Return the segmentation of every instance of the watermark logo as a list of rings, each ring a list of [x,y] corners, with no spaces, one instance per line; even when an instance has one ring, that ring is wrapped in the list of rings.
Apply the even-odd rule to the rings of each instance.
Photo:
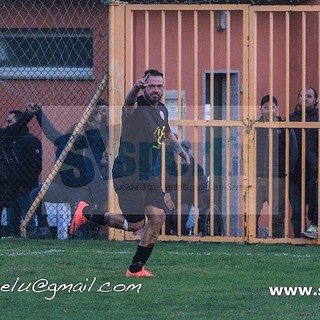
[[[282,286],[280,287],[269,287],[269,292],[271,296],[316,296],[320,296],[320,288],[306,287],[288,287]]]
[[[95,292],[103,294],[110,293],[121,293],[132,292],[139,293],[142,287],[142,284],[122,284],[124,283],[112,284],[111,282],[107,282],[99,283],[98,279],[95,277],[91,279],[87,278],[83,282],[73,283],[63,283],[59,284],[54,282],[50,282],[48,279],[42,278],[38,279],[33,282],[25,282],[18,277],[17,277],[14,282],[8,283],[0,284],[0,294],[9,293],[9,292],[26,293],[43,294],[45,300],[51,301],[56,297],[59,292],[66,292],[69,294],[74,294],[76,293],[81,294],[86,293]]]

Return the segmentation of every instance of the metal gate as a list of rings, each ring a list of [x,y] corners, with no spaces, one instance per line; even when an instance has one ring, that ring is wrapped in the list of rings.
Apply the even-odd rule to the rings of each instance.
[[[178,196],[176,231],[170,234],[164,225],[160,240],[215,241],[231,242],[318,243],[301,239],[292,239],[291,210],[289,199],[289,163],[286,159],[285,196],[285,215],[282,238],[272,238],[272,187],[269,183],[269,205],[264,205],[257,228],[256,221],[256,146],[257,128],[282,128],[287,132],[292,128],[302,128],[302,174],[305,170],[306,159],[305,152],[306,128],[317,128],[319,123],[301,122],[259,122],[261,97],[265,95],[275,95],[279,103],[279,114],[287,120],[295,105],[299,90],[308,86],[319,88],[320,81],[318,77],[320,67],[319,30],[313,27],[320,24],[320,7],[310,6],[291,7],[287,6],[209,5],[141,5],[111,4],[109,14],[109,91],[110,117],[113,127],[110,140],[114,142],[110,147],[113,159],[118,146],[121,108],[124,97],[136,79],[140,78],[146,68],[155,68],[164,72],[166,91],[164,98],[170,114],[170,125],[180,139],[186,139],[191,143],[196,172],[198,163],[204,170],[207,178],[208,204],[205,212],[199,202],[199,176],[195,173],[193,188],[194,202],[186,219],[181,216],[181,190],[177,190]],[[135,239],[135,235],[121,231],[111,230],[110,239]],[[306,228],[306,193],[302,187],[301,228]],[[118,210],[116,198],[112,197],[111,210]],[[290,140],[286,138],[285,152],[288,159]],[[272,164],[272,142],[270,146],[269,164]],[[200,230],[199,217],[204,222],[205,228]],[[182,233],[183,228],[187,228],[189,235]],[[177,184],[181,184],[181,176],[177,176]],[[303,110],[302,115],[305,121],[306,115]]]

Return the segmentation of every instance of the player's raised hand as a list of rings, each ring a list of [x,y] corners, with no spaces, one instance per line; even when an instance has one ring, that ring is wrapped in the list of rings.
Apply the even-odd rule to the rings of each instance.
[[[150,75],[149,73],[147,74],[142,78],[136,81],[135,85],[134,86],[135,91],[138,91],[142,89],[142,90],[146,88],[147,86],[147,81]]]
[[[26,105],[26,109],[27,113],[32,114],[32,115],[36,112],[42,108],[41,104],[37,103],[27,103]]]

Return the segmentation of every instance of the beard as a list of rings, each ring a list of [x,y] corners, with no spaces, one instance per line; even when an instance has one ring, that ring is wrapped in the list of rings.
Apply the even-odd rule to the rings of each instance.
[[[162,97],[164,95],[160,94],[162,95],[153,94],[149,95],[150,94],[144,94],[144,97],[147,102],[152,105],[152,104],[156,104]]]

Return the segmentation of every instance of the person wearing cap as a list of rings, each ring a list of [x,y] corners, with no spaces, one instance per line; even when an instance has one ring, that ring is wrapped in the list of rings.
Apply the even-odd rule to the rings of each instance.
[[[257,190],[256,199],[256,235],[258,236],[260,213],[265,202],[269,204],[269,183],[272,183],[272,237],[276,238],[280,238],[284,236],[285,200],[285,176],[287,175],[286,168],[286,128],[274,128],[271,130],[268,128],[257,128],[256,135],[256,166],[257,182],[256,186]],[[265,95],[261,100],[261,118],[257,121],[264,122],[270,122],[270,115],[273,122],[280,122],[284,120],[277,115],[278,109],[278,100],[273,96],[271,100],[269,95]],[[290,136],[289,139],[290,143],[289,150],[289,171],[291,172],[294,168],[297,160],[298,152],[296,137],[294,132],[291,128],[289,131]],[[272,155],[272,166],[270,169],[269,155],[271,151]],[[270,134],[272,138],[272,145],[269,145],[269,138]],[[271,169],[272,181],[269,181],[269,173]]]
[[[302,193],[302,181],[304,181],[305,200],[304,204],[306,210],[308,206],[308,218],[312,221],[317,211],[317,207],[315,204],[315,197],[313,197],[317,178],[317,158],[313,155],[318,152],[318,146],[317,141],[318,133],[318,129],[306,129],[305,131],[307,139],[305,139],[306,147],[305,149],[307,161],[304,162],[304,166],[303,177],[302,174],[302,129],[298,128],[294,128],[297,139],[298,147],[298,159],[296,167],[292,173],[291,171],[289,180],[290,186],[290,202],[292,210],[291,220],[295,238],[299,238],[306,235],[306,239],[310,235],[312,237],[317,236],[316,224],[311,223],[310,227],[305,233],[301,233],[301,223],[302,217],[301,215],[302,201],[301,197]],[[318,92],[312,87],[306,87],[304,92],[300,89],[298,96],[298,102],[293,112],[289,116],[289,121],[301,122],[303,117],[303,105],[305,109],[305,116],[304,120],[308,122],[313,122],[318,121],[319,117],[318,106]],[[306,103],[303,104],[303,98]],[[310,131],[310,139],[308,137]]]

